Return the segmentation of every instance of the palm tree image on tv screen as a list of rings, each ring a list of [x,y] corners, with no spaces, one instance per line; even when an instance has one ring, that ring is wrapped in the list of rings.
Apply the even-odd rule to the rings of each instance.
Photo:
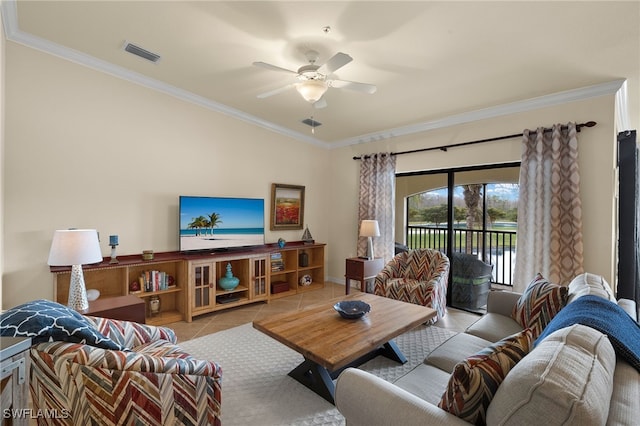
[[[179,209],[180,221],[180,251],[201,251],[260,245],[264,244],[264,199],[207,197],[195,197],[181,196]]]
[[[192,222],[188,224],[187,229],[195,229],[195,235],[197,236],[208,233],[213,236],[214,228],[218,226],[222,221],[219,214],[214,212],[208,215],[207,217],[203,216],[198,216],[197,218],[193,218]]]

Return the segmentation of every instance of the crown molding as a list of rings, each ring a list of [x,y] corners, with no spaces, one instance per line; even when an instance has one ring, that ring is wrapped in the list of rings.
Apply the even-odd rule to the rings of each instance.
[[[108,74],[145,87],[226,115],[303,142],[327,149],[333,149],[394,138],[477,121],[548,107],[605,95],[616,94],[617,115],[619,128],[627,128],[629,120],[628,106],[626,92],[626,80],[622,79],[510,103],[463,113],[438,119],[366,134],[329,143],[320,140],[303,133],[295,131],[193,93],[102,60],[78,51],[60,45],[22,31],[18,27],[16,0],[1,0],[1,10],[6,39]]]
[[[275,132],[296,140],[327,148],[329,144],[304,134],[284,127],[193,93],[113,64],[78,51],[22,31],[18,27],[16,0],[2,0],[2,16],[6,39],[26,46],[116,77],[200,106]]]
[[[620,79],[604,83],[565,91],[543,96],[463,113],[446,117],[441,119],[405,126],[346,139],[331,146],[335,148],[383,140],[467,123],[543,108],[605,95],[619,94],[621,88],[626,91],[626,79]],[[628,117],[626,99],[619,96],[617,105],[621,117]]]

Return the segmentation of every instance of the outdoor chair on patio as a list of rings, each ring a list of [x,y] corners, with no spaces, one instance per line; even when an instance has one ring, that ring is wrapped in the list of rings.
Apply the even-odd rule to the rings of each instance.
[[[486,305],[488,294],[490,290],[493,269],[493,265],[485,263],[476,256],[478,255],[458,252],[454,252],[451,259],[452,277],[452,306],[460,308],[479,309]]]
[[[417,249],[397,254],[383,269],[376,277],[373,292],[377,295],[411,303],[431,307],[437,311],[437,316],[432,322],[444,317],[446,312],[446,296],[450,264],[448,257],[439,251],[430,249]]]

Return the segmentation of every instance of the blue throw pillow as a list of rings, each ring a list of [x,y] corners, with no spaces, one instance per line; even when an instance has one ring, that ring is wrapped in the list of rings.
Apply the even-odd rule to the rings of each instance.
[[[56,302],[45,300],[36,300],[18,306],[3,312],[0,316],[0,335],[11,337],[31,337],[33,344],[50,341],[64,341],[72,343],[81,343],[109,350],[127,350],[119,344],[99,332],[89,321],[76,311]]]

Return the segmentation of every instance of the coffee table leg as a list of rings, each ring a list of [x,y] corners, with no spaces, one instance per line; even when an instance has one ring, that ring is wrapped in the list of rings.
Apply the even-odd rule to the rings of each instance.
[[[305,358],[303,362],[287,374],[332,404],[334,404],[335,387],[331,375],[327,369],[316,363]]]
[[[333,381],[343,370],[349,366],[357,366],[373,358],[378,355],[382,355],[401,364],[407,363],[407,359],[402,353],[394,341],[390,340],[377,350],[370,353],[346,366],[339,369],[331,373],[324,367],[306,358],[302,363],[287,374],[332,404],[334,404],[335,386]]]
[[[406,357],[402,353],[394,341],[391,340],[384,344],[382,349],[381,354],[390,359],[398,362],[402,364],[406,363],[407,361]]]

